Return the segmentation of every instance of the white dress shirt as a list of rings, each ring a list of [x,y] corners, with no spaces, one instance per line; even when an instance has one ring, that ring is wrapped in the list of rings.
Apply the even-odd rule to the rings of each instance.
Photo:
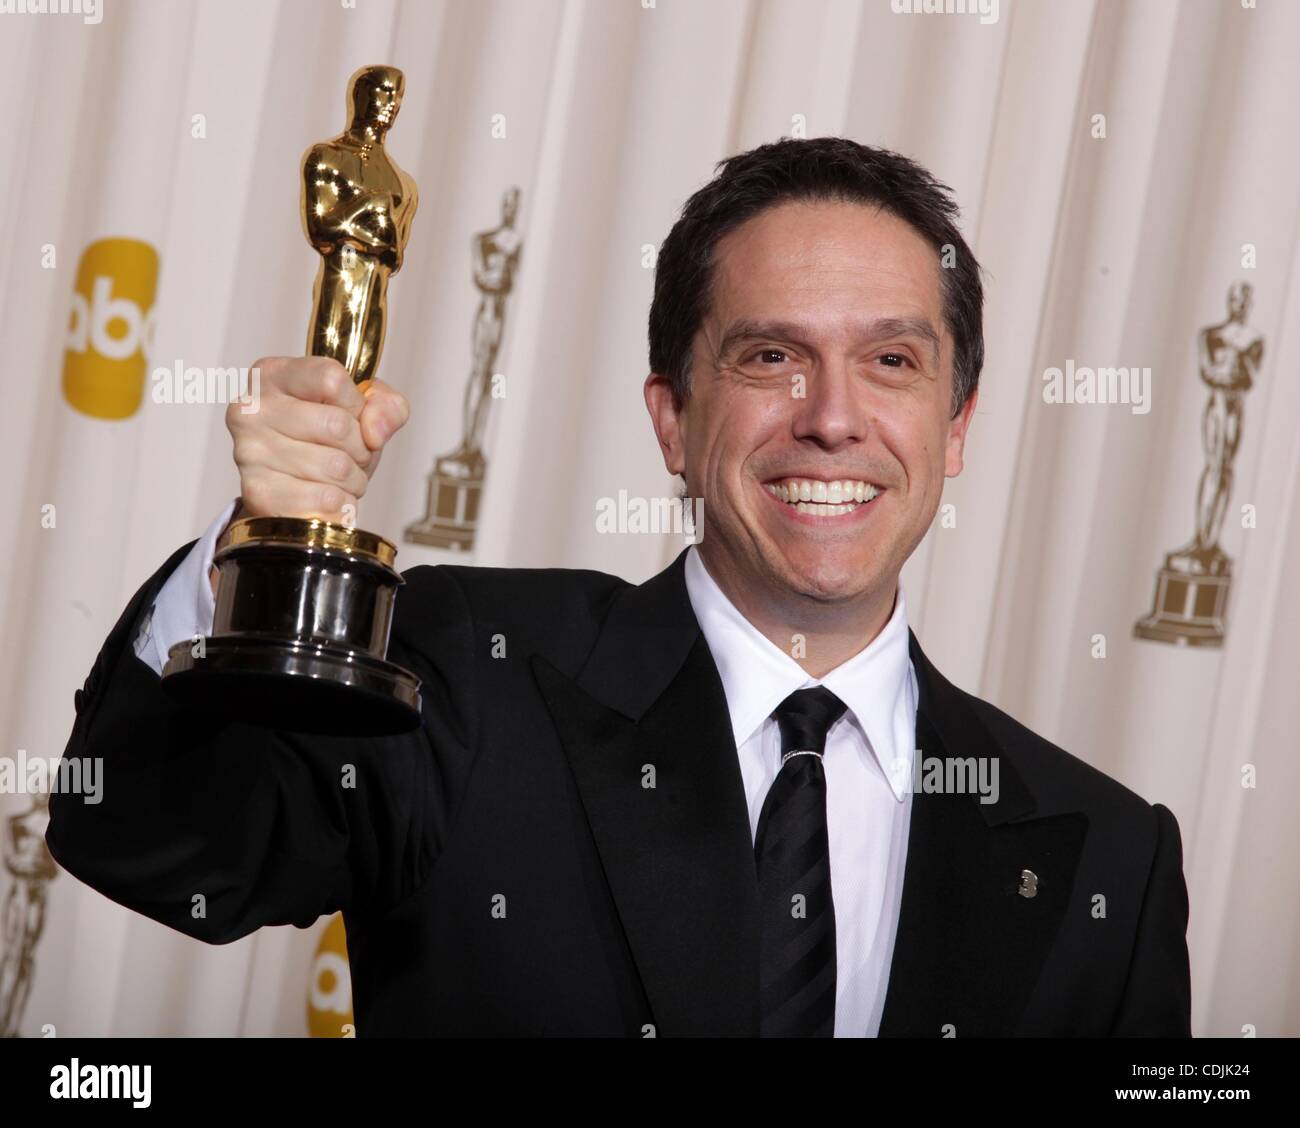
[[[836,941],[836,997],[834,1032],[836,1037],[876,1036],[880,1025],[897,927],[907,849],[918,687],[909,652],[908,628],[901,580],[891,619],[866,648],[819,679],[811,678],[794,659],[760,633],[735,607],[711,577],[693,545],[684,564],[688,595],[722,679],[746,793],[753,841],[765,797],[781,766],[781,735],[772,713],[792,691],[821,684],[833,692],[848,708],[828,731],[823,763],[827,784],[827,820]]]
[[[848,706],[828,732],[823,762],[827,783],[827,818],[836,938],[835,1037],[875,1036],[879,1030],[895,940],[907,850],[918,690],[909,652],[905,603],[900,580],[893,613],[881,632],[860,652],[818,680],[810,678],[792,657],[763,636],[724,595],[691,545],[684,567],[689,598],[722,679],[745,790],[753,842],[763,802],[781,764],[781,732],[771,713],[794,690],[822,684]],[[164,584],[134,643],[136,654],[160,676],[172,643],[212,631],[214,603],[208,576],[217,539],[235,507],[232,499]]]
[[[151,613],[146,616],[134,641],[135,654],[160,676],[167,660],[169,647],[180,640],[193,640],[195,635],[210,635],[213,626],[215,603],[209,578],[217,538],[224,529],[238,501],[235,497],[221,512],[165,582],[155,600]]]

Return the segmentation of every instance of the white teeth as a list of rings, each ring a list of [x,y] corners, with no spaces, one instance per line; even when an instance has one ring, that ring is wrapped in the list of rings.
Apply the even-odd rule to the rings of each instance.
[[[831,515],[852,512],[857,505],[871,500],[879,494],[880,490],[870,483],[860,480],[837,480],[827,481],[812,479],[786,479],[781,481],[765,484],[768,491],[784,502],[795,505],[800,512]]]
[[[839,504],[825,504],[800,502],[795,505],[797,511],[816,515],[837,516],[853,512],[857,507],[857,503]]]

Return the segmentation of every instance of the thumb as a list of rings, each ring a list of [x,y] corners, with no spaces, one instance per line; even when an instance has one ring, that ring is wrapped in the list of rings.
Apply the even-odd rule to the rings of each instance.
[[[371,379],[358,386],[365,398],[365,402],[358,420],[363,440],[371,451],[379,451],[391,436],[406,423],[409,417],[409,407],[404,396],[394,388],[377,379]]]

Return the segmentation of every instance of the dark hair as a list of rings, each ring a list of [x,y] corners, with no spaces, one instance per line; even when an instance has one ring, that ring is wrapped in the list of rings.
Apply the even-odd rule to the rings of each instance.
[[[840,200],[875,205],[906,222],[952,263],[940,268],[944,319],[954,343],[952,404],[954,417],[978,386],[984,353],[982,326],[983,289],[978,264],[955,224],[959,211],[950,189],[919,164],[892,151],[866,146],[843,137],[782,139],[720,161],[717,176],[690,197],[659,251],[648,327],[650,368],[670,378],[675,401],[681,406],[690,390],[692,344],[709,304],[716,245],[724,235],[770,207],[791,200]]]

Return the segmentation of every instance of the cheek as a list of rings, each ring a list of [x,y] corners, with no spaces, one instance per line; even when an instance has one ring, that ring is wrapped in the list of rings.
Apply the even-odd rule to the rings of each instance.
[[[745,478],[752,466],[751,461],[755,454],[776,441],[781,433],[782,416],[779,408],[761,411],[750,409],[743,412],[737,405],[721,421],[705,461],[710,480],[722,488],[733,492],[742,490]]]
[[[947,428],[937,429],[931,419],[901,417],[891,422],[881,421],[878,428],[881,444],[897,463],[897,470],[907,495],[923,502],[927,502],[942,491],[947,461]]]
[[[709,499],[716,499],[725,486],[726,476],[723,470],[727,460],[728,437],[726,432],[712,429],[712,420],[697,419],[687,437],[685,453],[687,482],[694,494]]]
[[[706,482],[708,490],[717,498],[724,499],[727,507],[732,508],[740,502],[744,469],[743,452],[735,445],[734,438],[724,432],[716,437],[706,467]]]

